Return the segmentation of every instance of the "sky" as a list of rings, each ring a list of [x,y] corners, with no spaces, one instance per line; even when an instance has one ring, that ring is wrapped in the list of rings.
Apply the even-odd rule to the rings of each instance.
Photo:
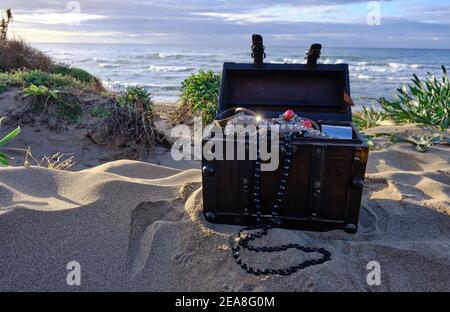
[[[239,0],[170,0],[150,1],[124,0],[70,1],[48,0],[0,0],[0,9],[12,8],[14,19],[9,36],[16,36],[31,42],[125,43],[134,44],[192,44],[196,45],[209,44],[247,44],[252,33],[259,33],[264,36],[266,44],[277,45],[306,45],[314,41],[328,46],[345,47],[441,48],[450,49],[450,0],[400,0],[378,1],[342,0],[297,1]]]

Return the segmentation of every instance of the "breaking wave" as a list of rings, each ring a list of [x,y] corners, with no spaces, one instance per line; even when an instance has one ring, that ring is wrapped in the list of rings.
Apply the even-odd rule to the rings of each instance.
[[[121,67],[121,65],[119,64],[102,63],[101,63],[100,64],[99,62],[98,67],[103,68],[114,68]]]
[[[114,81],[108,80],[106,81],[102,81],[102,84],[106,87],[110,89],[118,91],[123,90],[128,87],[135,87],[137,86],[145,88],[152,90],[161,89],[159,90],[174,91],[179,91],[181,86],[173,84],[156,84],[146,83],[134,82],[130,82]]]
[[[417,69],[420,68],[421,65],[417,64],[409,64],[392,62],[388,63],[388,65],[391,69],[392,69],[400,71],[405,70]]]
[[[152,65],[149,67],[149,71],[158,72],[185,72],[193,70],[193,68],[182,66],[160,66]]]

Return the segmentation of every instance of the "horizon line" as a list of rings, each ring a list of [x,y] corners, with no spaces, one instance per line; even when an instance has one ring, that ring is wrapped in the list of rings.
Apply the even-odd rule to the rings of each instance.
[[[26,43],[31,44],[75,44],[88,45],[86,44],[95,45],[151,45],[156,46],[156,45],[179,46],[196,46],[194,45],[202,46],[206,46],[199,44],[177,43],[131,43],[121,42],[123,43],[115,42],[102,42],[98,43],[90,42],[56,42],[34,41],[25,41]],[[368,46],[370,47],[362,46],[326,46],[326,48],[346,48],[350,49],[354,48],[359,49],[403,49],[426,50],[450,50],[450,47],[443,47],[439,48],[429,47],[423,48],[425,47],[380,47]],[[308,45],[305,46],[289,44],[270,44],[270,46],[275,47],[291,47],[306,48],[310,46]],[[208,46],[233,46],[238,47],[249,46],[245,44],[235,44],[217,43],[213,44],[209,43]]]

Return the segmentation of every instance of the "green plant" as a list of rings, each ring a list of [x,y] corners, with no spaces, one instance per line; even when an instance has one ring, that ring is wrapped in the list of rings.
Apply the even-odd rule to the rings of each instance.
[[[7,86],[15,84],[19,84],[18,83],[17,76],[16,78],[13,74],[6,72],[0,72],[0,85]]]
[[[44,113],[48,113],[50,109],[54,109],[57,115],[71,122],[75,122],[82,114],[82,108],[79,100],[77,96],[65,91],[53,89],[50,89],[45,86],[37,86],[33,84],[23,89],[25,95],[32,98],[32,108],[36,111],[43,111]]]
[[[77,96],[70,93],[64,92],[59,92],[59,99],[56,103],[56,112],[58,116],[70,122],[77,122],[83,114],[82,104]]]
[[[16,73],[17,80],[20,82],[22,79],[22,84],[27,86],[32,84],[36,85],[41,86],[41,85],[49,87],[70,86],[74,85],[75,86],[80,86],[81,84],[75,79],[69,76],[64,76],[60,74],[53,74],[45,72],[38,70],[34,70],[32,71],[24,71]]]
[[[384,133],[376,133],[372,135],[361,132],[361,134],[365,140],[370,150],[375,148],[375,143],[373,139],[385,136],[389,137],[390,141],[393,143],[393,138],[395,135],[396,134]]]
[[[30,96],[34,98],[39,98],[41,97],[46,100],[46,102],[51,99],[55,99],[55,101],[58,97],[58,92],[60,91],[55,90],[51,90],[47,87],[43,85],[38,85],[32,84],[29,86],[24,88],[23,91],[25,95]]]
[[[374,149],[375,145],[374,140],[373,142],[374,135],[370,135],[363,132],[361,132],[362,137],[363,137],[367,144],[370,150]]]
[[[17,81],[14,76],[9,73],[4,72],[0,72],[0,93],[6,91],[10,85],[18,84],[17,83]]]
[[[92,107],[90,111],[90,115],[93,117],[101,117],[99,118],[105,117],[109,115],[109,112],[102,106],[97,105],[97,106]]]
[[[447,130],[450,122],[449,118],[450,106],[450,84],[446,69],[443,65],[442,67],[443,73],[442,81],[438,79],[429,73],[425,81],[420,80],[415,74],[413,75],[412,84],[406,85],[398,89],[393,101],[389,101],[381,97],[378,101],[390,118],[399,123],[404,123],[413,122],[436,127],[443,131]]]
[[[53,100],[58,100],[58,95],[59,91],[55,90],[49,90],[47,86],[41,85],[37,86],[37,85],[32,84],[29,86],[24,88],[23,91],[26,96],[31,98],[31,103],[33,111],[42,111],[47,112],[47,108],[49,103]]]
[[[63,64],[58,64],[53,66],[52,73],[57,74],[59,74],[65,76],[69,76],[74,78],[79,81],[87,83],[89,83],[95,80],[95,79],[96,78],[86,71],[82,69]]]
[[[435,135],[431,135],[415,136],[411,135],[405,138],[403,138],[394,133],[377,133],[370,135],[362,133],[362,134],[368,145],[370,149],[373,149],[375,146],[373,139],[380,137],[387,137],[389,141],[393,144],[400,143],[407,143],[415,145],[416,150],[423,153],[429,151],[433,145],[439,144],[448,145],[449,143],[447,139],[442,135],[439,134]]]
[[[0,147],[4,145],[19,134],[21,130],[20,127],[17,127],[17,128],[9,133],[1,139],[0,140]],[[7,155],[1,152],[0,153],[0,166],[8,166],[9,164],[9,159]],[[0,127],[1,125],[1,124],[4,119],[4,117],[2,118],[0,118]]]
[[[9,85],[19,85],[27,87],[31,85],[41,86],[45,86],[51,88],[55,88],[68,87],[78,89],[85,89],[89,87],[89,85],[70,76],[66,76],[59,74],[53,74],[45,72],[38,70],[26,71],[28,70],[20,70],[10,73],[0,74],[0,82],[3,81]]]
[[[50,86],[52,81],[52,78],[50,74],[46,72],[44,72],[40,70],[33,70],[31,71],[27,71],[23,73],[23,81],[28,85],[46,86]]]
[[[127,88],[123,91],[117,96],[117,105],[121,107],[126,107],[131,106],[135,108],[140,112],[152,112],[152,104],[151,93],[142,87],[136,86],[132,86]]]
[[[386,114],[383,112],[374,110],[372,107],[368,108],[364,106],[362,111],[356,112],[353,115],[353,121],[360,130],[363,130],[381,125],[381,124],[386,118]]]
[[[196,74],[192,74],[182,82],[181,105],[189,107],[194,112],[201,112],[203,121],[207,123],[213,122],[217,108],[219,92],[220,92],[220,76],[209,69],[209,71],[200,71]]]
[[[409,143],[415,145],[416,150],[420,152],[426,152],[430,150],[432,146],[436,144],[442,144],[440,143],[444,142],[444,138],[440,134],[432,136],[431,135],[419,136],[408,136],[407,138],[403,139],[393,135],[390,139],[392,143]]]
[[[83,82],[78,80],[70,76],[66,76],[59,74],[50,74],[50,82],[48,86],[51,87],[55,87],[59,88],[64,87],[69,87],[77,89],[84,89],[88,86]]]

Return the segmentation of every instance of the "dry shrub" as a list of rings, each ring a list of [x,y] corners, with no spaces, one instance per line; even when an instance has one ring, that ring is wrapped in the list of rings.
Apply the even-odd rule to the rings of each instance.
[[[15,40],[0,40],[0,70],[5,71],[11,71],[21,69],[38,69],[43,71],[50,72],[54,65],[52,59],[43,52],[30,46],[23,41],[13,39]]]
[[[201,116],[201,112],[194,112],[193,107],[193,105],[184,104],[180,104],[177,108],[171,119],[171,121],[174,125],[183,124],[189,124],[195,116]]]
[[[154,117],[151,111],[139,112],[135,107],[127,105],[125,106],[119,106],[113,101],[108,109],[108,115],[98,127],[103,134],[108,138],[118,141],[122,144],[138,152],[147,151],[147,152],[151,151],[156,143],[161,144],[166,147],[170,147],[170,139],[154,124]]]
[[[59,152],[51,156],[44,156],[39,162],[32,154],[30,146],[26,151],[26,155],[24,163],[24,166],[33,166],[44,167],[48,169],[55,170],[67,170],[71,168],[75,164],[74,160],[74,156],[71,154],[61,153]]]

